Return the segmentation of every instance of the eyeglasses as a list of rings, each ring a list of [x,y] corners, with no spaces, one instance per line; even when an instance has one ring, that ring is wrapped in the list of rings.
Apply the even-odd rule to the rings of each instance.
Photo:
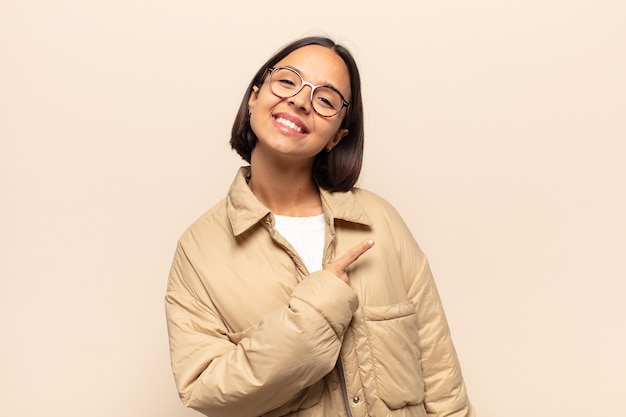
[[[292,97],[299,93],[306,84],[311,88],[310,100],[313,110],[322,117],[331,117],[336,115],[345,107],[349,106],[349,104],[338,90],[331,86],[325,85],[315,85],[304,80],[301,74],[289,67],[274,67],[269,70],[269,84],[271,92],[277,96],[283,98],[287,98]]]

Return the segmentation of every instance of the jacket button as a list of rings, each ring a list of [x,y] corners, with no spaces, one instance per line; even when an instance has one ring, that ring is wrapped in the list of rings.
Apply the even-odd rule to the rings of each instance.
[[[358,396],[356,396],[353,398],[353,402],[356,404],[359,403],[360,399]]]

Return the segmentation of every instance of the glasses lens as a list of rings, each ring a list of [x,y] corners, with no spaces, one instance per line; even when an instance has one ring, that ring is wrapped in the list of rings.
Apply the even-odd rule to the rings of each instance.
[[[317,87],[313,95],[313,100],[312,104],[316,112],[323,116],[332,116],[338,113],[343,108],[343,100],[341,95],[335,90],[329,87]]]
[[[301,86],[302,80],[296,72],[287,68],[279,68],[272,72],[270,79],[270,87],[272,92],[278,96],[285,98],[290,97],[296,94]]]

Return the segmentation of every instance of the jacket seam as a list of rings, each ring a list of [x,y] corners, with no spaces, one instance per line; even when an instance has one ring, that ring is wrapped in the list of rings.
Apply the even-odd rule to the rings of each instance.
[[[367,346],[370,353],[366,359],[374,371],[376,368],[373,360],[372,359],[372,351],[370,343],[369,330],[367,327],[367,324],[365,320],[365,315],[362,306],[359,310],[363,321],[363,326],[365,333]],[[358,360],[358,356],[356,353],[356,344],[357,343],[353,342],[353,348],[357,364],[359,371],[359,377],[361,381],[363,380],[362,371],[361,361]],[[365,405],[367,415],[370,415],[370,411],[369,400],[366,390],[363,390],[363,398]],[[377,395],[378,397],[378,385],[376,382],[376,387]],[[362,381],[361,384],[362,387]]]

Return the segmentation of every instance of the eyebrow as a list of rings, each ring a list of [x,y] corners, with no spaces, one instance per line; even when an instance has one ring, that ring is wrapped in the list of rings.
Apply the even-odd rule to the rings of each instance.
[[[343,93],[336,87],[333,84],[329,83],[325,83],[323,84],[319,84],[319,86],[322,86],[329,87],[335,90],[340,93],[342,97],[345,97]],[[283,65],[284,67],[292,69],[299,73],[302,77],[302,71],[299,69],[293,66],[289,65]]]

